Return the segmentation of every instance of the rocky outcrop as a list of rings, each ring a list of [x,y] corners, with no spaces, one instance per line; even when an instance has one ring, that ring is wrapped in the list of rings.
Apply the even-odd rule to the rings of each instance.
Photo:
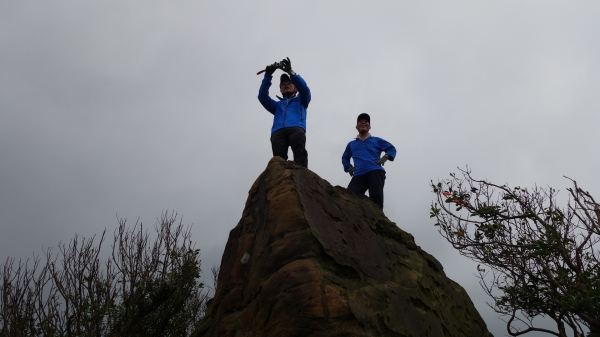
[[[483,337],[492,336],[463,288],[445,276],[443,268],[438,261],[415,244],[413,237],[396,226],[366,197],[359,197],[339,186],[334,187],[314,173],[275,156],[252,186],[240,222],[230,233],[221,264],[216,293],[199,328],[193,335],[199,337],[220,337],[360,336],[445,337]]]

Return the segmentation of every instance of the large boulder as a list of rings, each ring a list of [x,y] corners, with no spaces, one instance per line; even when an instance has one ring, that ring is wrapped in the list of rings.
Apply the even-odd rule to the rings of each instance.
[[[446,276],[439,262],[415,244],[413,237],[396,226],[366,197],[356,195],[339,186],[334,187],[314,173],[291,162],[274,157],[252,186],[240,221],[230,234],[222,259],[215,296],[209,303],[207,313],[193,337],[217,337],[366,336],[439,337],[483,337],[492,336],[464,289]]]

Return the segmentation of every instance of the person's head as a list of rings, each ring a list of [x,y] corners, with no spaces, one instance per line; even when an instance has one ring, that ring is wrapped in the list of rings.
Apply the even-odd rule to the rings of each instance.
[[[297,91],[295,85],[291,82],[290,78],[287,73],[286,75],[285,73],[281,75],[280,80],[280,90],[283,96],[293,96],[296,92]]]
[[[361,113],[357,118],[357,123],[356,128],[360,135],[361,134],[367,134],[370,130],[371,129],[370,124],[370,117],[369,115],[365,113]]]

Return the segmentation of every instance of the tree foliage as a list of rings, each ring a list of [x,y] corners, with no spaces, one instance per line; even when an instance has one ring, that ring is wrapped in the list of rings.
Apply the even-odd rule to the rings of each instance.
[[[573,184],[568,190],[567,206],[563,208],[556,204],[557,191],[552,188],[511,188],[507,185],[497,185],[487,181],[473,179],[470,170],[461,170],[462,175],[450,174],[452,178],[431,184],[438,200],[432,204],[430,216],[436,218],[440,234],[463,255],[479,263],[478,276],[483,289],[493,300],[489,305],[497,312],[507,317],[507,331],[513,337],[536,331],[544,332],[553,336],[567,337],[569,327],[575,336],[583,336],[586,330],[590,331],[589,336],[600,336],[600,224],[600,206],[589,193],[580,188],[575,181],[568,178]],[[556,330],[550,330],[537,326],[533,320],[537,316],[548,317],[556,322]],[[481,265],[487,266],[487,271]]]
[[[200,281],[200,252],[191,241],[190,227],[185,228],[177,219],[177,214],[164,213],[155,226],[156,236],[151,236],[138,221],[133,228],[127,229],[126,220],[119,219],[119,227],[115,231],[110,254],[103,263],[101,249],[105,239],[105,232],[98,240],[81,238],[77,235],[67,244],[59,244],[57,254],[51,249],[46,250],[43,257],[36,256],[31,260],[23,262],[10,258],[0,267],[1,284],[0,293],[0,336],[188,336],[202,317],[207,296]]]

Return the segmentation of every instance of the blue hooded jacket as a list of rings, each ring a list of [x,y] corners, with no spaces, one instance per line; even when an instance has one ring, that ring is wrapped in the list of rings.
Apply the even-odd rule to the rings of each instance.
[[[380,159],[382,151],[390,157],[389,161],[393,161],[396,156],[396,148],[390,143],[381,138],[375,137],[369,135],[363,142],[359,137],[350,142],[349,142],[342,156],[342,164],[346,173],[352,165],[350,163],[350,158],[353,158],[355,170],[354,177],[362,175],[374,170],[381,170],[385,172],[384,168],[376,163],[376,160]]]
[[[280,129],[290,127],[300,127],[306,131],[306,122],[307,110],[311,97],[310,89],[300,75],[294,74],[289,78],[299,93],[293,97],[283,98],[278,97],[279,101],[273,100],[269,95],[269,89],[272,83],[272,76],[266,75],[263,79],[259,91],[258,99],[265,109],[274,115],[273,125],[271,130],[271,134]]]

